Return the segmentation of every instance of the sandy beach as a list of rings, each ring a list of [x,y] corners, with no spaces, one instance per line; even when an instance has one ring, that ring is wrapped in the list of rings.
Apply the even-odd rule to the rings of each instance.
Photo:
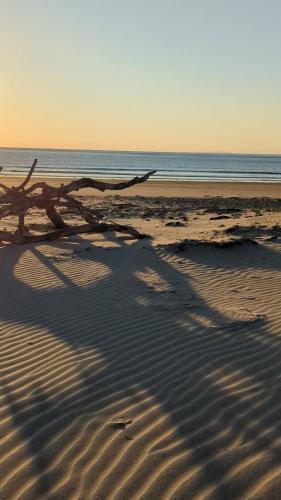
[[[240,197],[263,197],[278,198],[280,195],[280,183],[276,182],[272,183],[254,182],[224,182],[186,181],[164,181],[155,180],[148,181],[144,184],[134,185],[124,194],[129,197],[134,196],[157,197],[199,197],[199,198],[207,196],[212,197],[220,196],[227,197],[239,196]],[[35,182],[44,180],[53,186],[58,186],[61,184],[67,184],[72,179],[63,177],[49,178],[38,177],[34,174],[31,181]],[[15,176],[7,176],[2,172],[1,179],[7,186],[12,186],[23,181],[25,177]],[[93,195],[92,189],[83,189],[83,195]],[[108,196],[108,192],[102,193],[98,191],[97,195],[102,196]],[[99,179],[108,182],[110,179]]]
[[[280,379],[281,357],[281,316],[280,305],[281,279],[281,213],[280,184],[244,183],[172,183],[148,182],[122,192],[99,194],[88,190],[78,192],[78,198],[93,208],[104,212],[106,219],[128,223],[152,237],[137,241],[130,236],[112,233],[82,235],[34,245],[11,246],[2,244],[0,248],[1,289],[0,316],[1,377],[0,454],[1,499],[180,499],[279,498],[281,489],[280,453],[281,433]],[[46,222],[42,212],[34,211],[26,221],[31,230],[40,232]],[[11,218],[1,222],[1,226],[14,231],[16,221]],[[79,217],[67,211],[63,218],[79,223]],[[13,184],[19,180],[1,176],[2,182]],[[56,185],[64,181],[47,181]]]

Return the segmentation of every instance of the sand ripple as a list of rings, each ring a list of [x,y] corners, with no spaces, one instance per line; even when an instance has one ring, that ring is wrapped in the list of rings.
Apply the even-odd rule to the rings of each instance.
[[[276,244],[252,248],[226,249],[191,248],[177,255],[169,248],[146,248],[121,242],[122,248],[105,249],[94,245],[90,238],[26,248],[1,248],[0,253],[2,294],[0,309],[1,389],[0,431],[0,455],[1,499],[76,498],[102,499],[279,498],[281,493],[280,448],[281,439],[280,262]]]

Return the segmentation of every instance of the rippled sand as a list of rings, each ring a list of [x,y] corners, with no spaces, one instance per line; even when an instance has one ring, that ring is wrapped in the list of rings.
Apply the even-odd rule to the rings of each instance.
[[[16,247],[4,246],[0,248],[1,301],[0,306],[1,396],[0,423],[0,499],[168,499],[281,498],[280,444],[281,440],[281,312],[280,308],[281,276],[281,240],[262,231],[257,246],[246,241],[238,246],[222,247],[209,245],[207,241],[226,236],[220,224],[253,226],[248,212],[238,219],[210,219],[215,215],[200,212],[188,214],[190,224],[179,226],[165,226],[168,219],[135,220],[136,224],[150,228],[156,239],[136,242],[125,236],[110,234],[71,238],[50,244]],[[271,228],[277,224],[279,213],[251,214],[256,225],[259,217]],[[178,242],[191,234],[202,243],[202,231],[205,244],[179,246]]]

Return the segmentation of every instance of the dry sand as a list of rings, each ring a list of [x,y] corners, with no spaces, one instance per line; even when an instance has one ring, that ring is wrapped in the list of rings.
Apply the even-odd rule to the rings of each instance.
[[[199,186],[188,184],[184,195],[172,186],[166,186],[166,198],[158,198],[158,187],[152,192],[151,182],[145,192],[145,184],[134,199],[121,196],[85,200],[89,205],[106,210],[107,217],[132,223],[155,237],[137,242],[126,236],[112,234],[79,236],[52,243],[14,247],[8,245],[0,247],[1,291],[0,316],[1,372],[0,460],[1,499],[188,499],[281,498],[281,374],[281,311],[280,307],[281,275],[280,203],[277,185],[208,185],[203,188],[214,197],[199,196]],[[33,229],[39,229],[42,222],[40,213],[33,215]],[[5,227],[15,227],[12,218]],[[236,240],[229,246],[219,246],[229,241]]]

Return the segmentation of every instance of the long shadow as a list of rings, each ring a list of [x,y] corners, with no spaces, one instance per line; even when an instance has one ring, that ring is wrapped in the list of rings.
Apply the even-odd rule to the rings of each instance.
[[[134,473],[136,479],[123,484],[118,498],[132,498],[140,484],[150,481],[151,485],[146,498],[162,498],[173,486],[174,478],[189,476],[189,471],[196,468],[194,479],[174,486],[173,494],[179,498],[191,498],[202,491],[214,488],[215,498],[236,498],[255,483],[256,477],[252,475],[239,482],[230,476],[236,465],[266,452],[267,458],[259,468],[260,477],[279,464],[281,456],[278,441],[281,437],[281,409],[277,403],[280,392],[280,339],[268,330],[266,319],[259,318],[255,321],[232,321],[214,309],[193,289],[191,277],[180,272],[173,255],[165,256],[146,243],[131,246],[124,240],[117,240],[121,248],[105,250],[79,238],[53,244],[62,256],[58,263],[41,251],[41,246],[21,248],[4,248],[0,249],[1,282],[4,292],[0,306],[0,321],[20,324],[27,329],[34,327],[42,329],[59,341],[61,357],[56,360],[58,376],[54,370],[54,387],[50,388],[46,382],[48,367],[53,367],[53,351],[42,362],[42,372],[31,364],[29,373],[23,372],[23,382],[19,389],[12,370],[21,370],[19,361],[5,363],[2,379],[2,395],[18,434],[22,437],[38,479],[30,498],[47,497],[65,472],[63,465],[54,466],[56,455],[50,454],[55,439],[63,449],[64,439],[77,439],[83,425],[93,424],[95,433],[100,424],[108,424],[107,439],[120,439],[120,464],[125,460],[121,451],[127,449],[126,467]],[[93,437],[93,452],[99,459],[85,473],[93,491],[98,483],[97,498],[109,498],[121,479],[114,469],[99,482],[99,475],[110,466]],[[17,270],[26,252],[30,252],[57,279],[58,287],[34,288],[20,279]],[[187,257],[209,267],[238,269],[233,250],[195,250]],[[280,258],[275,250],[255,248],[250,256],[245,250],[238,268],[252,267],[280,270]],[[68,271],[85,262],[102,267],[104,275],[82,284]],[[140,449],[148,453],[149,471],[138,467]],[[113,420],[124,413],[132,422],[129,427]],[[71,479],[63,487],[63,496],[74,494]],[[68,387],[67,381],[71,379],[74,358],[78,379]],[[180,457],[169,465],[165,465],[169,456]],[[65,351],[72,353],[71,361],[65,361]],[[7,498],[7,490],[4,486],[0,497]],[[153,429],[152,434],[144,432],[147,427]],[[233,388],[239,376],[242,382]],[[58,369],[65,366],[65,375]],[[31,347],[36,357],[36,345]]]

